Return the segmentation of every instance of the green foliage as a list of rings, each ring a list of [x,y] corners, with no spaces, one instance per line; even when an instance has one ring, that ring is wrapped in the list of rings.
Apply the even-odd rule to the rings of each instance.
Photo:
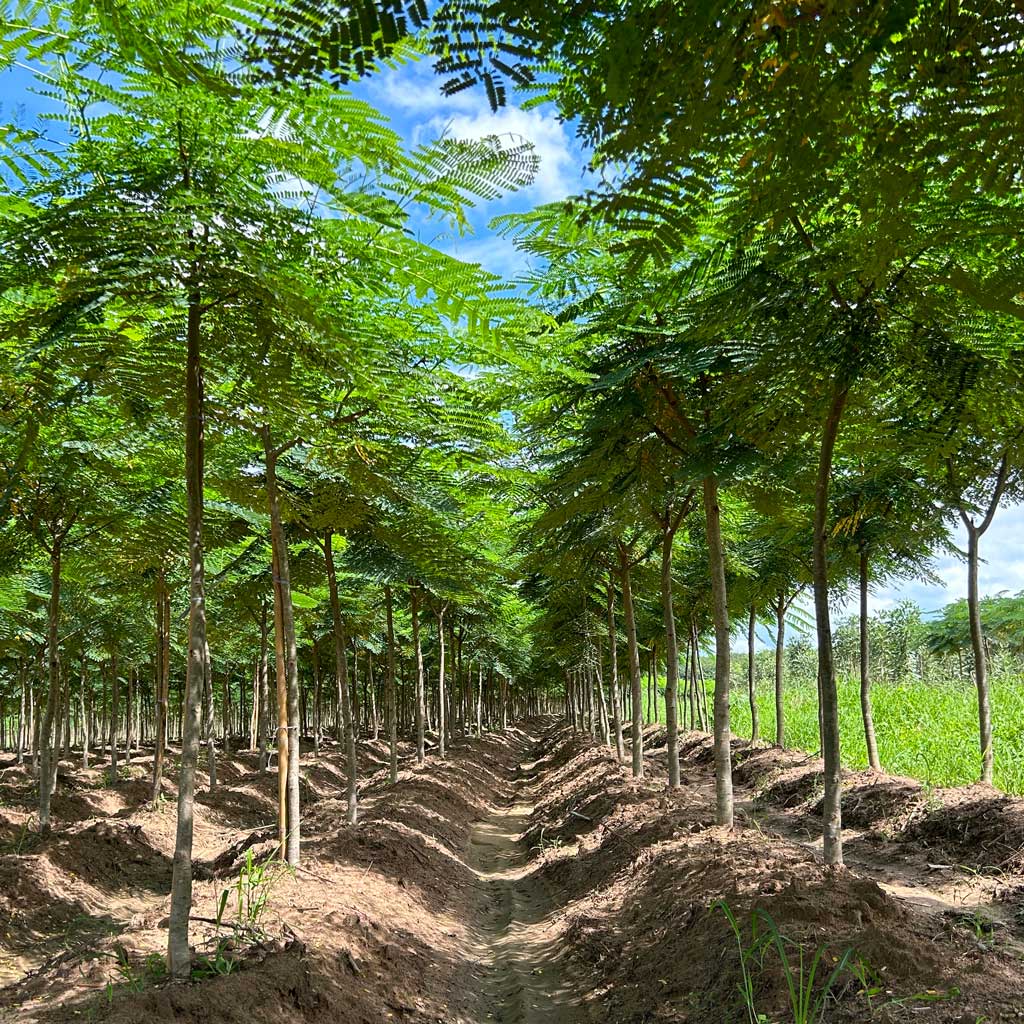
[[[720,909],[726,917],[735,939],[740,956],[741,976],[740,992],[750,1024],[767,1024],[768,1018],[756,1010],[757,975],[764,971],[769,951],[774,952],[781,967],[787,991],[791,1024],[816,1024],[823,1020],[828,1001],[843,974],[854,960],[853,949],[847,949],[840,958],[831,957],[826,946],[820,944],[809,954],[802,945],[784,938],[770,913],[756,906],[751,913],[751,940],[746,944],[738,921],[728,903],[720,899],[712,909]]]
[[[274,889],[284,876],[289,875],[289,867],[278,862],[257,862],[249,848],[237,880],[233,886],[223,890],[218,901],[216,925],[219,930],[225,920],[225,912],[233,898],[234,912],[231,919],[231,926],[236,938],[258,939],[263,935],[262,922]]]

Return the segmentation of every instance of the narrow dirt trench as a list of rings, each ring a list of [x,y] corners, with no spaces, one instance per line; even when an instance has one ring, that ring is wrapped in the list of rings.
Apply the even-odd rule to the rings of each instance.
[[[479,880],[479,916],[474,932],[474,955],[488,967],[485,1000],[487,1019],[507,1024],[581,1024],[587,1018],[560,965],[558,933],[554,918],[559,908],[539,877],[524,836],[534,807],[531,787],[540,774],[537,761],[519,765],[511,780],[512,792],[508,800],[470,830],[466,861]]]

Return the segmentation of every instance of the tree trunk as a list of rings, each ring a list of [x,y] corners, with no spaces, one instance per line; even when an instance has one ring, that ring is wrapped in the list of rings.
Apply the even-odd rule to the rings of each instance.
[[[829,580],[827,556],[828,499],[833,454],[841,418],[849,390],[837,382],[823,428],[818,471],[815,487],[813,549],[813,580],[818,652],[818,676],[821,716],[822,754],[824,762],[824,799],[822,812],[824,837],[823,856],[826,864],[834,865],[843,864],[841,824],[841,778],[838,700],[832,642],[829,602]]]
[[[776,609],[777,625],[775,653],[775,676],[774,680],[776,721],[775,738],[776,745],[781,748],[785,742],[785,717],[783,697],[784,651],[786,605],[783,594],[779,593]]]
[[[311,656],[314,680],[312,724],[314,756],[319,756],[320,750],[320,708],[322,687],[321,678],[321,669],[317,644],[315,638],[311,642]]]
[[[617,634],[614,609],[614,589],[613,574],[609,570],[607,585],[607,616],[610,652],[610,679],[615,747],[617,760],[621,763],[624,759],[624,749],[622,725],[622,707],[621,694],[618,676],[617,641]]]
[[[415,720],[416,757],[418,763],[423,764],[425,760],[425,721],[426,717],[424,663],[420,633],[419,614],[419,588],[413,585],[410,592],[411,620],[416,662]]]
[[[188,927],[192,901],[192,860],[195,771],[198,758],[200,705],[206,646],[205,590],[203,540],[204,412],[203,379],[200,357],[200,296],[193,292],[189,297],[187,328],[187,357],[185,391],[185,448],[190,575],[190,602],[188,652],[182,719],[182,747],[180,763],[175,848],[173,859],[168,944],[170,975],[176,981],[188,981],[191,974],[191,960],[188,939]]]
[[[50,805],[57,772],[57,767],[53,744],[60,685],[58,643],[59,635],[61,571],[62,544],[67,531],[62,524],[56,524],[52,534],[52,545],[50,550],[51,578],[51,590],[48,605],[47,653],[48,681],[46,708],[40,731],[39,814],[40,831],[45,834],[50,831]]]
[[[170,610],[164,570],[161,565],[157,575],[156,600],[157,639],[155,692],[156,702],[155,743],[151,798],[155,805],[160,795],[166,746],[167,728],[169,716],[169,684]]]
[[[727,598],[724,553],[721,530],[717,477],[709,476],[704,479],[703,492],[712,593],[716,643],[714,701],[713,717],[714,725],[714,755],[716,782],[716,824],[732,827],[733,822],[733,801],[731,767],[731,737],[729,716],[731,640]]]
[[[446,719],[445,668],[444,607],[442,606],[436,613],[439,650],[438,685],[438,712],[437,716],[438,736],[438,756],[443,760],[446,755]]]
[[[109,727],[111,774],[111,784],[116,784],[118,780],[118,751],[117,746],[120,712],[120,680],[117,653],[113,652],[110,664],[111,676],[111,710]]]
[[[280,510],[276,477],[276,461],[284,449],[272,449],[269,426],[263,426],[263,437],[266,462],[266,484],[271,526],[272,550],[277,561],[274,576],[275,608],[280,610],[275,615],[275,623],[280,626],[278,643],[279,670],[284,669],[284,679],[279,678],[279,735],[286,730],[285,763],[278,768],[285,773],[287,826],[284,851],[286,862],[295,868],[300,862],[300,824],[301,820],[299,774],[301,751],[299,729],[300,716],[297,656],[287,543]],[[280,701],[283,682],[284,702]]]
[[[860,653],[860,698],[863,723],[869,766],[876,771],[882,771],[877,748],[871,701],[870,651],[868,609],[868,553],[866,545],[862,545],[859,555]]]
[[[325,534],[324,546],[335,649],[337,691],[342,713],[346,762],[347,794],[347,823],[355,826],[357,819],[357,769],[355,727],[349,689],[346,650],[347,641],[341,617],[335,566],[332,547],[332,533],[328,530]]]
[[[385,585],[385,600],[387,639],[386,666],[386,706],[390,761],[389,766],[389,779],[391,784],[397,783],[398,777],[397,742],[397,713],[395,663],[395,643],[393,617],[393,595],[390,585]]]
[[[259,757],[258,762],[258,770],[265,771],[269,763],[269,721],[270,705],[269,682],[269,633],[267,619],[267,609],[265,601],[261,598],[260,641],[260,649],[258,667],[258,707],[257,722]]]
[[[620,580],[622,588],[631,684],[632,706],[632,721],[631,725],[632,745],[632,773],[634,778],[644,778],[642,716],[642,685],[631,584],[629,553],[625,545],[619,542],[617,546],[620,566]]]
[[[972,524],[968,524],[968,609],[975,678],[978,700],[979,735],[981,758],[981,781],[991,785],[993,780],[993,739],[986,651],[980,609],[979,580],[979,542],[982,531]]]
[[[661,575],[662,607],[666,639],[666,667],[665,714],[668,762],[668,789],[674,789],[680,786],[678,720],[678,692],[679,654],[675,620],[672,587],[672,555],[675,530],[664,530],[662,541]]]
[[[80,671],[80,711],[82,722],[82,769],[88,769],[89,765],[90,729],[89,715],[91,710],[87,695],[88,688],[87,665],[86,659],[83,655],[81,662]]]
[[[275,668],[277,720],[277,742],[278,764],[277,768],[278,796],[278,825],[279,855],[283,861],[287,858],[288,818],[288,766],[289,756],[288,703],[284,635],[281,604],[278,592],[277,580],[279,575],[276,551],[272,550],[272,570],[274,602]]]
[[[20,687],[17,749],[16,754],[16,762],[20,767],[24,762],[24,753],[27,746],[28,721],[27,692],[28,687],[26,661],[23,657],[19,659],[19,677]],[[87,756],[87,741],[86,743],[86,759],[84,767],[88,767]]]
[[[759,731],[759,717],[756,699],[755,676],[755,644],[756,608],[752,605],[749,611],[748,628],[748,693],[752,724],[751,743],[756,743],[760,740]]]
[[[484,670],[482,660],[478,666],[478,684],[476,694],[475,718],[476,722],[476,733],[478,738],[482,738],[483,726],[483,718],[482,720],[483,708]]]
[[[215,739],[214,734],[214,710],[213,677],[209,648],[207,643],[204,653],[204,700],[203,721],[205,740],[207,748],[208,778],[208,790],[213,791],[216,787],[217,781]]]

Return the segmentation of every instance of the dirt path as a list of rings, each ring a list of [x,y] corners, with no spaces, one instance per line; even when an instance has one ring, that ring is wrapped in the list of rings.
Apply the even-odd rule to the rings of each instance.
[[[530,789],[537,762],[521,764],[513,776],[513,791],[508,803],[495,809],[492,814],[471,829],[467,851],[467,863],[480,881],[480,910],[471,953],[487,965],[486,1000],[489,1020],[510,1024],[580,1024],[587,1019],[561,968],[557,928],[552,918],[559,908],[536,875],[536,868],[523,838],[534,806]]]

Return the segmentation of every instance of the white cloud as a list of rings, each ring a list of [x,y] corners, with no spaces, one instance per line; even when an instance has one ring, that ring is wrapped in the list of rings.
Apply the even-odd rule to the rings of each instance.
[[[487,106],[487,100],[480,88],[467,89],[446,98],[441,91],[442,78],[434,72],[428,61],[420,60],[397,68],[384,70],[368,78],[356,87],[357,94],[363,92],[371,103],[392,117],[401,119],[402,115],[414,115],[418,117],[439,111],[470,112]]]
[[[528,140],[534,145],[539,161],[539,169],[534,182],[520,193],[539,203],[557,201],[581,190],[584,174],[584,162],[566,127],[553,116],[538,109],[524,110],[511,106],[493,112],[478,104],[473,111],[447,111],[417,125],[413,132],[413,143],[427,142],[444,134],[452,138],[471,139],[495,135]]]
[[[982,537],[980,543],[979,589],[982,595],[992,595],[1007,591],[1014,593],[1024,590],[1024,504],[1004,506],[998,510],[989,529]],[[869,601],[873,611],[887,608],[904,599],[914,600],[927,612],[936,610],[946,603],[965,597],[967,592],[967,568],[965,560],[944,551],[936,559],[934,569],[941,582],[906,581],[879,588]],[[961,524],[954,533],[954,542],[962,550],[966,550],[966,534]]]

